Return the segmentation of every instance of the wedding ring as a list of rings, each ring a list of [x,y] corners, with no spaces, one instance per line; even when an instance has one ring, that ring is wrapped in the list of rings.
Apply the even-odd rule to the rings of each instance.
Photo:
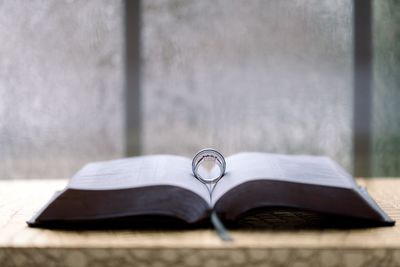
[[[225,159],[221,153],[214,149],[207,148],[199,151],[194,157],[192,163],[192,170],[195,177],[200,181],[205,184],[210,184],[218,182],[222,178],[225,173],[226,165]],[[211,169],[207,169],[207,163],[211,163],[210,168]]]

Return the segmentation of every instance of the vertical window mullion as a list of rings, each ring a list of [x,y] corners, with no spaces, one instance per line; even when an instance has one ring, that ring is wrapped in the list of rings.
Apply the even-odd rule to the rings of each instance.
[[[354,174],[356,177],[367,177],[371,175],[371,128],[372,106],[372,52],[372,13],[371,0],[354,0],[353,24],[354,52],[354,108],[353,131]]]

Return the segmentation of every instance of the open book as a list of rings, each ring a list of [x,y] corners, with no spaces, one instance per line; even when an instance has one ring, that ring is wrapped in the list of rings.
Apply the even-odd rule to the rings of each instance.
[[[94,225],[127,223],[133,228],[154,223],[163,226],[177,224],[198,227],[209,221],[210,215],[213,211],[225,223],[230,226],[255,227],[269,226],[278,227],[287,225],[296,226],[327,225],[336,226],[349,223],[383,226],[393,225],[394,221],[379,207],[363,188],[359,187],[351,176],[333,161],[326,157],[309,156],[301,155],[295,156],[261,153],[240,153],[226,158],[226,173],[211,191],[193,176],[190,158],[170,155],[159,155],[136,157],[87,164],[72,178],[65,189],[55,194],[48,204],[27,223],[31,226],[48,227]]]

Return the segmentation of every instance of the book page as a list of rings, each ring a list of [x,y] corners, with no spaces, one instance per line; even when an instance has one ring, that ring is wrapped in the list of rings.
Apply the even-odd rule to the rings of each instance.
[[[191,160],[184,157],[168,155],[153,155],[151,156],[146,156],[127,158],[101,162],[90,163],[86,165],[76,174],[72,177],[67,188],[77,189],[94,190],[107,190],[133,188],[140,187],[164,185],[178,186],[189,190],[199,195],[209,204],[210,198],[209,192],[206,187],[193,176],[191,166]]]
[[[355,181],[351,176],[332,160],[327,157],[299,155],[286,155],[262,153],[241,153],[228,157],[226,160],[227,166],[225,175],[218,183],[213,192],[213,204],[226,192],[242,183],[252,180],[263,179],[318,185],[338,187],[351,188],[355,186]]]

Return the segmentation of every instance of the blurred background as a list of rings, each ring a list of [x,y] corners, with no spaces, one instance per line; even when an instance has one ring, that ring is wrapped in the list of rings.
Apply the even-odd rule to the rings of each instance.
[[[118,1],[49,0],[26,1],[0,1],[0,179],[39,178],[69,178],[86,162],[147,154],[180,154],[190,157],[201,148],[212,146],[228,155],[242,151],[260,151],[278,153],[328,155],[356,176],[400,176],[400,2],[393,0],[294,0],[290,1],[234,0],[166,0]]]

